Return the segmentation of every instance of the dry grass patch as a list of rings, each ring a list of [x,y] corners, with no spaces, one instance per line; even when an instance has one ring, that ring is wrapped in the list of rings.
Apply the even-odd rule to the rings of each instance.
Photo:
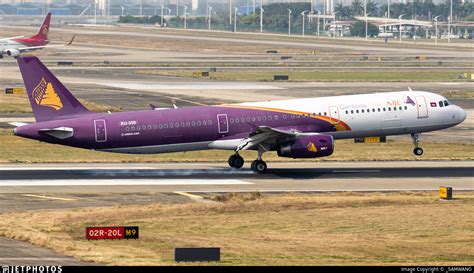
[[[356,82],[367,81],[378,82],[393,81],[397,82],[426,81],[468,81],[456,78],[464,71],[419,71],[416,73],[397,70],[391,71],[280,71],[276,72],[268,71],[237,71],[209,72],[210,79],[223,80],[246,81],[273,81],[273,76],[276,74],[288,75],[290,81],[315,81],[334,82],[347,81]],[[193,71],[189,70],[153,70],[138,70],[133,73],[137,74],[170,76],[181,77],[193,77]]]
[[[28,99],[27,94],[5,94],[4,92],[0,92],[0,113],[32,113],[32,109]],[[94,112],[105,112],[109,111],[114,112],[119,112],[123,110],[119,107],[109,105],[90,102],[86,100],[80,99],[80,102],[88,109]]]
[[[83,260],[110,264],[131,265],[162,265],[173,264],[173,251],[175,247],[196,246],[220,246],[222,250],[222,264],[243,265],[305,265],[334,264],[351,265],[355,264],[382,265],[423,264],[443,264],[470,265],[474,259],[474,216],[472,210],[474,203],[474,193],[456,193],[457,200],[448,202],[439,200],[434,192],[422,193],[338,193],[265,195],[250,199],[236,196],[223,203],[215,204],[192,203],[181,205],[157,204],[54,211],[1,214],[0,235],[31,242]],[[85,241],[84,228],[91,225],[140,225],[140,239],[128,241]]]

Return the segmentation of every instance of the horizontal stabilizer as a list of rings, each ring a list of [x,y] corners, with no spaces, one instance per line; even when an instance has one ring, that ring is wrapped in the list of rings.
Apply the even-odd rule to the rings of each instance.
[[[73,128],[67,127],[56,127],[58,128],[48,129],[43,129],[39,130],[40,132],[59,139],[64,139],[69,138],[73,136],[74,132]]]
[[[20,127],[26,125],[28,125],[28,123],[18,122],[10,122],[9,124],[16,127]]]

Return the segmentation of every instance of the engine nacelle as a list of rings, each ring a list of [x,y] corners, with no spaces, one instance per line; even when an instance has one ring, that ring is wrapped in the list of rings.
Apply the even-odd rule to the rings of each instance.
[[[7,55],[8,56],[12,57],[16,57],[20,56],[20,51],[16,49],[5,49],[3,53]]]
[[[323,157],[328,156],[332,154],[334,150],[334,146],[333,137],[329,135],[320,135],[316,136],[312,136],[303,138],[299,138],[287,143],[280,145],[277,150],[278,156],[282,157],[301,158],[312,158]]]

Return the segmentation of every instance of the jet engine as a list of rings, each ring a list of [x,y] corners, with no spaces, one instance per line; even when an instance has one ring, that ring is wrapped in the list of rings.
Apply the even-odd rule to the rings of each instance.
[[[8,55],[6,56],[14,57],[18,57],[20,55],[20,51],[16,49],[5,49],[3,53],[4,54]]]
[[[318,136],[313,136],[301,138],[296,139],[286,143],[280,145],[277,149],[278,156],[282,157],[299,158],[313,158],[329,156],[333,153],[334,147],[333,137],[329,135],[316,135]]]

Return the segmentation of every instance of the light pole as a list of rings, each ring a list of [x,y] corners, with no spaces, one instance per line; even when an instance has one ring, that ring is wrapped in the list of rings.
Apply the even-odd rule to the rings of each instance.
[[[317,12],[318,13],[317,20],[317,35],[319,38],[320,34],[320,20],[319,15],[320,17],[321,13],[318,9]]]
[[[260,31],[262,34],[263,30],[263,14],[264,10],[261,4],[260,6]]]
[[[333,14],[334,18],[333,22],[334,28],[334,38],[336,39],[337,30],[336,17],[336,13],[338,12],[334,12]]]
[[[366,13],[365,16],[365,24],[366,22],[365,26],[366,24],[365,29],[365,39],[367,42],[368,38],[368,15],[371,13]]]
[[[302,18],[302,36],[305,36],[305,13],[309,11],[308,10],[304,10],[306,11],[301,12]]]
[[[209,15],[208,20],[208,29],[211,30],[211,21],[212,11],[212,7],[210,6],[208,6],[208,11]]]
[[[140,18],[143,14],[143,0],[140,0]]]
[[[450,14],[448,22],[448,30],[449,28],[448,35],[448,43],[450,43],[451,35],[451,28],[452,16],[453,2],[454,1],[450,0]]]
[[[237,14],[238,8],[236,7],[234,7],[234,33],[236,32],[236,28]]]
[[[288,11],[288,16],[289,20],[288,25],[288,34],[290,37],[291,33],[291,17],[292,11],[291,9],[287,9]]]
[[[232,23],[232,0],[229,0],[229,25],[233,24]]]
[[[438,18],[442,16],[440,15],[437,16],[433,18],[435,19],[433,19],[435,22],[435,43],[437,46],[438,41],[437,43],[438,37]]]
[[[124,8],[125,10],[124,6],[120,5],[121,9],[121,15],[123,18],[124,14]]]
[[[187,8],[188,8],[185,4],[184,9],[184,29],[187,29]]]
[[[401,32],[402,25],[402,21],[401,23],[402,17],[406,14],[402,14],[398,17],[399,21],[399,40],[401,44],[402,42],[402,30]]]
[[[163,20],[164,14],[164,5],[162,4],[160,4],[161,8],[161,27],[163,27],[163,22],[164,24]]]
[[[179,0],[176,0],[176,17],[179,17]]]

